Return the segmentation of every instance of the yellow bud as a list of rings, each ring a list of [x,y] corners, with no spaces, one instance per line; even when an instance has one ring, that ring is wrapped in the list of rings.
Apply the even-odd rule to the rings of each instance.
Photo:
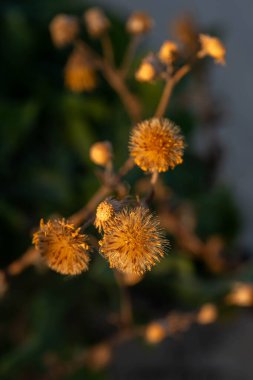
[[[143,34],[149,32],[151,28],[152,28],[154,23],[153,20],[146,12],[136,11],[131,15],[127,21],[126,28],[129,33],[135,35]]]
[[[79,26],[77,18],[73,16],[69,16],[64,14],[59,14],[54,17],[49,26],[49,28],[53,42],[57,48],[63,47],[68,44],[74,41],[79,32]]]
[[[108,30],[110,26],[110,22],[109,20],[101,9],[97,7],[93,7],[95,8],[91,8],[84,13],[84,19],[89,35],[94,38],[99,38]]]
[[[98,142],[92,145],[90,149],[90,157],[91,161],[98,165],[105,166],[107,165],[112,158],[112,148],[111,143],[107,141],[102,141],[104,142]]]
[[[162,45],[159,51],[158,55],[161,61],[166,64],[171,64],[175,59],[177,55],[178,51],[177,45],[174,42],[170,41],[165,41]]]

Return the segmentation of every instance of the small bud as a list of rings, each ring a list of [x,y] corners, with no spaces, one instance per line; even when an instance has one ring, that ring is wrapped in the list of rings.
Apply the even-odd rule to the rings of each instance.
[[[215,322],[217,318],[218,314],[217,308],[214,304],[208,303],[206,304],[204,304],[199,311],[197,317],[197,322],[200,324],[209,324]]]
[[[159,51],[158,55],[161,61],[166,64],[172,64],[175,60],[178,54],[178,49],[177,45],[173,42],[171,41],[165,41],[162,45]]]
[[[127,21],[126,26],[127,31],[131,34],[136,35],[144,34],[150,31],[153,26],[154,22],[153,20],[146,12],[136,11],[131,15]]]
[[[60,14],[56,16],[55,16],[51,22],[49,26],[49,28],[53,42],[54,43],[56,47],[61,48],[74,41],[79,32],[79,26],[77,18],[73,16],[69,16],[64,14]]]
[[[90,9],[84,13],[84,19],[88,32],[92,38],[99,38],[108,30],[110,26],[110,22],[109,20],[101,9],[97,7],[90,8]]]
[[[145,338],[147,342],[152,344],[156,344],[160,342],[166,337],[166,333],[165,329],[161,324],[157,322],[153,322],[148,325],[145,332]]]
[[[92,61],[87,58],[83,52],[77,49],[72,53],[67,62],[64,73],[65,84],[67,88],[74,92],[91,91],[95,89],[97,84],[97,78],[96,73],[94,69]]]
[[[107,141],[102,141],[104,142],[98,142],[93,144],[90,149],[90,157],[91,161],[98,165],[105,166],[109,163],[112,158],[113,154],[112,153],[112,147],[111,143]]]
[[[110,224],[110,222],[115,215],[116,213],[120,211],[124,203],[112,198],[107,198],[107,199],[99,204],[96,211],[96,216],[94,224],[97,229],[98,229],[100,233],[107,228]]]
[[[138,81],[144,82],[148,82],[152,81],[156,79],[163,73],[165,69],[164,65],[160,62],[156,55],[151,53],[146,57],[145,57],[135,75],[135,76]]]
[[[226,50],[220,39],[203,34],[200,34],[199,38],[200,40],[201,48],[197,55],[200,59],[206,56],[210,56],[215,59],[216,63],[222,64],[224,65],[225,64],[225,60]]]

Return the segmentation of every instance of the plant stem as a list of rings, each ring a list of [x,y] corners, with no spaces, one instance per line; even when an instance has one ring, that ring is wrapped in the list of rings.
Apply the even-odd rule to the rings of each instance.
[[[114,270],[114,275],[120,291],[120,304],[121,302],[120,309],[120,324],[123,329],[127,329],[130,328],[133,322],[132,309],[131,299],[127,288],[124,282],[122,274],[116,270]]]
[[[171,98],[172,93],[176,84],[189,72],[191,68],[190,65],[186,64],[187,65],[182,66],[174,75],[168,79],[164,88],[161,98],[154,116],[159,118],[164,116],[167,107]]]

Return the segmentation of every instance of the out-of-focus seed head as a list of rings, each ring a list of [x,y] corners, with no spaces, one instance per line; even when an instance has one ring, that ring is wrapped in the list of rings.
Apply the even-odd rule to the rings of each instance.
[[[108,228],[105,230],[103,239],[99,242],[102,255],[109,261],[111,268],[115,268],[121,272],[134,273],[138,275],[142,275],[146,271],[151,269],[164,255],[165,248],[169,245],[162,233],[158,219],[152,216],[148,209],[141,207],[137,207],[133,209],[125,208],[113,217]]]
[[[52,40],[56,47],[60,48],[65,46],[70,43],[72,43],[79,33],[79,25],[78,21],[76,17],[63,14],[58,14],[58,15],[54,17],[49,26],[49,28],[51,35]]]
[[[148,32],[153,28],[154,22],[152,18],[145,12],[141,11],[135,11],[137,12],[132,13],[127,21],[126,26],[127,31],[131,34],[134,35],[139,35],[144,34]]]
[[[183,161],[184,139],[180,132],[180,129],[174,123],[167,119],[152,118],[139,123],[133,128],[129,143],[130,153],[136,163],[142,170],[152,172],[164,172],[171,168],[172,169],[177,165],[182,163]]]
[[[96,211],[96,216],[95,221],[94,223],[96,228],[98,228],[99,232],[101,232],[107,228],[109,228],[110,224],[111,221],[116,214],[116,213],[120,211],[124,203],[112,198],[107,198],[107,199],[99,204]]]
[[[160,75],[165,71],[165,67],[158,58],[155,54],[152,53],[148,55],[148,56],[144,58],[139,67],[135,75],[135,78],[139,81],[144,82],[148,82],[153,81],[159,78]]]
[[[85,54],[85,53],[78,49],[75,49],[69,58],[65,67],[64,73],[65,85],[67,88],[74,92],[79,93],[84,91],[89,92],[95,89],[97,85],[97,76],[92,62]]]
[[[218,38],[203,34],[200,34],[199,38],[201,46],[201,48],[199,52],[198,53],[198,57],[201,58],[206,56],[210,56],[214,59],[216,63],[223,64],[223,66],[226,62],[225,60],[226,50],[222,42]]]
[[[236,283],[233,287],[231,291],[226,297],[226,301],[228,304],[245,307],[252,306],[253,306],[253,288],[252,284],[244,283]]]
[[[101,9],[97,7],[93,7],[95,8],[91,8],[84,13],[84,19],[89,35],[93,38],[100,38],[110,27],[110,22],[109,20]]]
[[[153,344],[157,344],[161,342],[166,336],[166,331],[164,327],[161,323],[155,322],[151,322],[147,327],[145,333],[145,338],[148,343]]]
[[[165,64],[170,65],[174,62],[178,55],[178,48],[176,44],[172,41],[165,41],[160,48],[158,55],[161,61]]]
[[[89,152],[91,161],[96,164],[101,166],[105,166],[111,161],[113,156],[112,147],[111,143],[108,141],[103,141],[101,142],[97,142],[92,145]]]
[[[50,220],[45,224],[42,218],[40,225],[40,229],[33,235],[33,242],[35,246],[39,251],[43,258],[45,259],[48,266],[55,271],[65,275],[76,275],[88,269],[88,264],[89,260],[88,251],[90,248],[87,242],[87,236],[80,233],[80,228],[76,229],[74,225],[67,223],[64,219],[60,220]]]
[[[200,309],[197,316],[197,322],[200,324],[207,324],[214,323],[217,319],[218,315],[218,311],[216,306],[214,304],[208,303],[206,304],[204,304]]]

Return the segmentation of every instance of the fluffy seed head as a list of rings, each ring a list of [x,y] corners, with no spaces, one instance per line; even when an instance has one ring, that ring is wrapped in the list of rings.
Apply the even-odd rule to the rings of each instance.
[[[68,60],[67,65],[66,63],[64,74],[65,84],[67,88],[74,92],[91,91],[96,87],[97,83],[97,76],[92,64],[85,56],[81,51],[75,50],[71,55]]]
[[[215,59],[216,63],[225,64],[225,60],[226,50],[220,39],[203,34],[200,34],[199,39],[200,39],[201,49],[198,54],[198,57],[203,57],[208,55]]]
[[[170,167],[172,169],[177,165],[183,162],[184,139],[180,133],[180,129],[174,123],[167,119],[152,118],[139,123],[134,128],[130,137],[130,144],[129,142],[130,153],[136,163],[142,170],[152,172],[156,171],[161,172],[167,171]]]
[[[107,198],[107,199],[99,204],[96,211],[96,216],[94,224],[96,228],[98,228],[99,232],[101,232],[107,228],[110,224],[110,222],[117,212],[119,212],[121,208],[121,202],[115,199],[111,198]]]
[[[157,218],[153,217],[149,210],[140,206],[133,209],[125,208],[121,211],[111,220],[109,228],[105,229],[103,239],[99,242],[100,246],[100,251],[109,262],[111,268],[115,268],[119,271],[141,275],[146,271],[151,269],[164,255],[164,251],[168,243],[162,234],[159,222]]]
[[[90,153],[89,151],[91,161],[98,165],[105,166],[107,165],[110,160],[111,160],[113,155],[112,152],[112,146],[110,142],[106,141],[101,141],[103,142],[98,142],[93,144],[90,149]]]
[[[45,259],[49,267],[57,272],[67,275],[76,275],[88,269],[89,257],[87,253],[89,249],[89,245],[87,243],[87,236],[79,233],[80,228],[76,229],[74,225],[66,223],[64,219],[60,220],[50,220],[45,224],[42,218],[40,225],[40,229],[33,235],[33,242],[36,248]]]
[[[110,26],[110,22],[109,20],[101,9],[97,7],[90,8],[90,9],[84,13],[84,19],[87,29],[88,32],[92,38],[99,38],[108,30]]]
[[[170,64],[173,63],[178,54],[178,50],[177,46],[174,42],[170,41],[165,41],[160,48],[158,55],[161,61],[166,64]]]
[[[152,18],[145,12],[139,11],[137,11],[133,13],[132,14],[127,21],[126,26],[127,31],[131,34],[136,35],[138,35],[146,33],[150,31],[153,26],[154,22]]]
[[[61,48],[74,41],[79,32],[79,26],[77,18],[73,16],[69,16],[64,14],[60,14],[56,16],[55,16],[51,22],[49,26],[49,28],[51,35],[52,40],[56,47]]]

